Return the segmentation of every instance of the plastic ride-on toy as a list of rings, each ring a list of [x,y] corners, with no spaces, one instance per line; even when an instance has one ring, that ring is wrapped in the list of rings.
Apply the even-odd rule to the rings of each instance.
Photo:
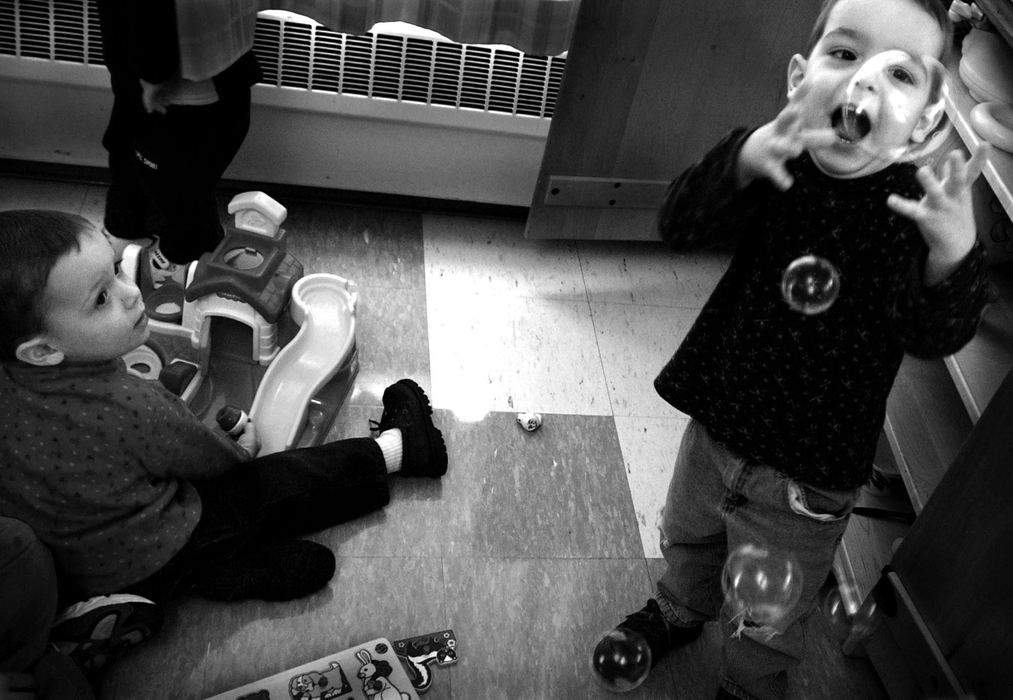
[[[131,373],[159,381],[185,401],[207,424],[213,424],[219,410],[226,405],[244,409],[256,426],[263,454],[323,443],[339,409],[349,395],[359,369],[354,327],[358,295],[356,283],[330,273],[303,274],[302,264],[286,251],[285,230],[281,228],[288,211],[264,192],[245,192],[233,197],[227,211],[236,216],[219,247],[187,266],[181,313],[168,316],[171,320],[153,310],[149,315],[150,339],[145,345],[123,356]],[[132,244],[124,250],[122,269],[136,281],[147,271],[147,250]],[[145,303],[157,303],[157,294]]]

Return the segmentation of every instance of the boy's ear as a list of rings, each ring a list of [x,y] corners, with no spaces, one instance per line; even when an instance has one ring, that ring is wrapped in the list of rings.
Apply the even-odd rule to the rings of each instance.
[[[789,62],[787,77],[787,95],[790,97],[795,90],[802,82],[805,76],[805,72],[807,65],[807,61],[801,54],[794,54]]]
[[[915,143],[923,143],[928,137],[934,131],[941,121],[945,113],[945,102],[941,99],[933,103],[928,105],[923,111],[921,116],[916,124],[911,136],[911,141]]]
[[[63,352],[49,344],[44,336],[38,335],[19,344],[15,352],[17,359],[23,362],[37,366],[54,366],[60,364],[64,359]]]

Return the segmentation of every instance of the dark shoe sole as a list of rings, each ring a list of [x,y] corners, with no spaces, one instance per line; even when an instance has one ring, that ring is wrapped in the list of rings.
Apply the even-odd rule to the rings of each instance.
[[[71,658],[88,674],[99,672],[105,664],[154,635],[162,626],[165,618],[160,607],[151,601],[138,596],[119,594],[92,599],[84,604],[85,609],[68,618],[64,613],[54,624],[50,637],[57,649]]]

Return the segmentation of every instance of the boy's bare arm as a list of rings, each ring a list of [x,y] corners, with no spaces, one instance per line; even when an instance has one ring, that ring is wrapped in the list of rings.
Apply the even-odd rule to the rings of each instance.
[[[957,268],[974,246],[976,234],[970,187],[980,173],[989,152],[989,146],[983,143],[975,151],[969,161],[958,151],[951,152],[942,160],[938,175],[928,165],[917,170],[917,177],[925,192],[921,200],[912,200],[893,194],[887,199],[887,204],[893,211],[915,221],[929,249],[924,272],[924,283],[930,287],[939,284]]]

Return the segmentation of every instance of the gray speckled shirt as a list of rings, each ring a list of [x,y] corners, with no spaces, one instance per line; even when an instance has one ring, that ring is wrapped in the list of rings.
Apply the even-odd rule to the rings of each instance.
[[[128,375],[121,359],[103,363],[46,368],[14,363],[0,365],[0,513],[28,522],[52,551],[60,574],[88,595],[113,593],[154,573],[185,545],[202,513],[199,497],[188,480],[219,475],[248,455],[227,437],[203,425],[183,402],[156,383]]]
[[[792,478],[823,488],[852,489],[867,481],[885,415],[886,401],[905,351],[919,357],[939,357],[956,351],[973,336],[987,298],[987,275],[981,246],[977,245],[953,274],[931,289],[922,283],[927,248],[915,224],[886,208],[889,193],[917,199],[922,193],[911,164],[895,164],[875,174],[849,181],[823,175],[806,154],[788,164],[796,182],[786,193],[761,180],[740,191],[734,184],[735,164],[747,131],[738,129],[671,184],[659,216],[659,234],[675,248],[730,243],[735,246],[731,263],[680,347],[655,380],[656,391],[671,405],[701,421],[713,436],[749,460],[775,467]],[[809,316],[791,309],[781,296],[781,277],[790,262],[807,253],[828,259],[840,272],[840,296],[826,312]]]

